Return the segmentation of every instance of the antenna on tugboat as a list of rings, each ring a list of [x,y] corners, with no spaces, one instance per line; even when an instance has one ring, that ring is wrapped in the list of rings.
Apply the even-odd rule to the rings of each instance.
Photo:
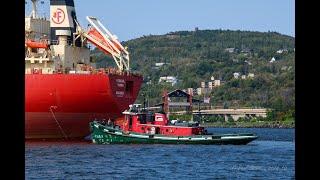
[[[143,96],[143,109],[146,110],[146,95],[147,94],[143,93],[140,95]]]
[[[168,104],[168,99],[167,90],[165,86],[164,85],[162,93],[163,103],[163,110],[165,113],[168,119],[169,119],[169,115]]]

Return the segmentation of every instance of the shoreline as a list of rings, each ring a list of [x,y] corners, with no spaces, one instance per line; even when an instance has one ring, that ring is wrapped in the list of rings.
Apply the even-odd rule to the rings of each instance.
[[[247,123],[243,124],[239,123],[231,123],[233,124],[225,123],[203,123],[200,125],[205,127],[212,128],[280,128],[295,129],[295,124],[283,124],[279,123],[259,124],[255,123],[253,124]]]

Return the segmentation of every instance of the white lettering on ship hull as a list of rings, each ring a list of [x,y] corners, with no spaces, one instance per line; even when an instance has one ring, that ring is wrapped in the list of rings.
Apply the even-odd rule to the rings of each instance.
[[[125,81],[122,79],[116,79],[117,85],[118,87],[123,88],[125,85]]]
[[[126,82],[122,79],[116,79],[116,82],[119,83],[124,83]]]
[[[116,91],[116,96],[119,97],[123,97],[124,96],[124,92],[122,91]]]

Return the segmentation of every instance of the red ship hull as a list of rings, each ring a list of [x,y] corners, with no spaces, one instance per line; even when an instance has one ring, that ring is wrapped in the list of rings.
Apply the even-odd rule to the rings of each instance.
[[[128,76],[124,75],[98,74],[25,74],[25,139],[58,139],[62,138],[73,139],[83,138],[90,135],[89,126],[89,122],[95,119],[100,120],[109,118],[114,119],[122,117],[122,112],[127,109],[130,104],[134,103],[140,91],[143,77],[132,75]]]

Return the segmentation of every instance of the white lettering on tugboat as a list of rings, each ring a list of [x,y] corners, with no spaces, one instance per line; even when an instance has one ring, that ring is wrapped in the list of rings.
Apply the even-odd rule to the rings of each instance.
[[[156,115],[155,121],[163,121],[163,118],[160,116]]]
[[[94,135],[95,138],[103,138],[103,135]]]

